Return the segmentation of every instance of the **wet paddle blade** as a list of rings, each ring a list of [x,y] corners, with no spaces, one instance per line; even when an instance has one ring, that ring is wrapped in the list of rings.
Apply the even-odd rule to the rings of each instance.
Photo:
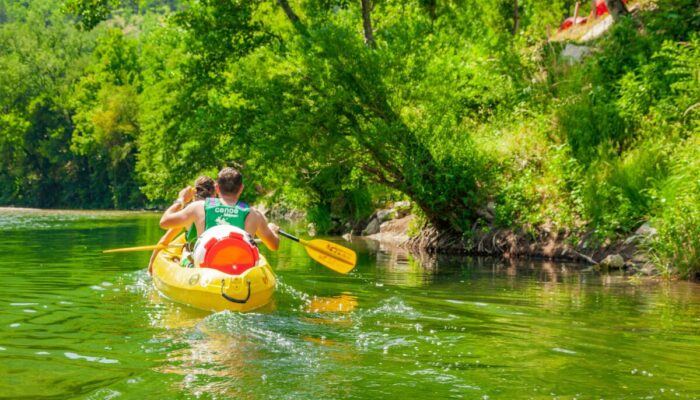
[[[305,248],[310,257],[321,264],[333,270],[342,274],[346,274],[352,270],[356,264],[356,254],[353,250],[329,241],[318,239],[308,241],[300,240],[300,242]]]

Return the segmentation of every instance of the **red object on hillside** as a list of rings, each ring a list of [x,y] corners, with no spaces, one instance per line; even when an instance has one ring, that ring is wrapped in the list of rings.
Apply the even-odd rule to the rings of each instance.
[[[574,17],[570,17],[566,19],[562,22],[562,23],[558,29],[558,32],[561,32],[569,28],[574,25]],[[585,17],[578,17],[576,23],[577,25],[584,24],[589,20]]]
[[[602,16],[608,13],[608,9],[605,0],[597,0],[596,7],[596,16]],[[627,0],[622,0],[623,4],[627,4]]]
[[[601,16],[609,12],[606,4],[604,0],[597,0],[596,5],[596,16]]]
[[[598,17],[602,16],[608,13],[608,9],[605,0],[597,0],[596,3],[595,16]],[[570,28],[574,25],[574,17],[569,17],[564,20],[558,28],[558,32],[561,32]],[[587,17],[578,17],[575,24],[578,25],[585,24],[589,21]],[[628,0],[622,0],[624,4],[627,4]]]

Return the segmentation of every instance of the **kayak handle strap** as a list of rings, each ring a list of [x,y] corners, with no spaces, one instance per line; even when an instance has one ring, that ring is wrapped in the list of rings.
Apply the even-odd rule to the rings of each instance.
[[[245,304],[250,299],[251,293],[251,281],[247,281],[247,285],[248,293],[245,299],[237,299],[233,297],[229,296],[224,292],[225,280],[226,279],[222,279],[221,292],[222,297],[231,302],[239,304]]]

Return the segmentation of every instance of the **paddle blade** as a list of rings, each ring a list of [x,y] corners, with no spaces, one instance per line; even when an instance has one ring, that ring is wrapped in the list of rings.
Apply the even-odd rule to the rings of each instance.
[[[333,270],[342,274],[346,274],[354,268],[356,263],[356,254],[353,250],[329,241],[318,239],[308,241],[301,240],[300,243],[303,244],[310,257],[321,264]]]

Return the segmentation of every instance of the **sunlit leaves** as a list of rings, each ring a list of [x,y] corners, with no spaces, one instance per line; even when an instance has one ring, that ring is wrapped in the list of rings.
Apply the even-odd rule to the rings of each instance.
[[[108,18],[113,8],[119,4],[119,0],[66,0],[65,5],[65,10],[69,13],[77,16],[79,24],[82,29],[89,30],[93,28],[98,24]]]

